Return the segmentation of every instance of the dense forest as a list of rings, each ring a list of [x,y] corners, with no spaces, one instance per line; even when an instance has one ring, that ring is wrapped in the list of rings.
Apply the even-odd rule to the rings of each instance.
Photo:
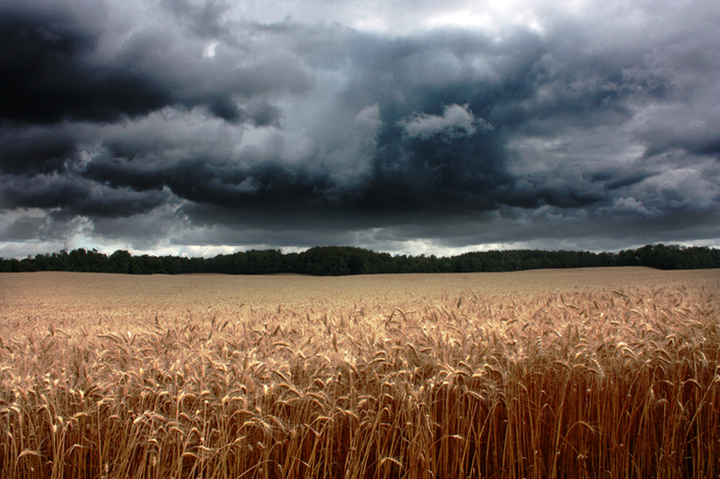
[[[139,274],[173,274],[196,273],[251,274],[293,273],[332,276],[358,274],[472,272],[493,272],[551,268],[601,267],[616,266],[646,266],[661,269],[687,269],[720,268],[720,250],[704,247],[687,247],[660,244],[612,253],[601,253],[566,251],[520,250],[473,252],[451,257],[391,255],[353,247],[315,247],[301,253],[284,254],[278,250],[254,250],[209,258],[193,258],[169,256],[135,256],[121,249],[108,256],[95,250],[76,249],[21,259],[0,259],[0,272],[64,271]]]

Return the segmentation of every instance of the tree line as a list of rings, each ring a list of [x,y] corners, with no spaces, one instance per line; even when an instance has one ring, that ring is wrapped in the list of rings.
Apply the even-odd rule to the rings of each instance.
[[[596,253],[584,251],[507,250],[503,251],[473,252],[450,257],[393,255],[352,247],[315,247],[300,253],[283,254],[280,250],[254,250],[216,256],[212,258],[140,255],[135,257],[127,251],[119,250],[109,255],[93,250],[80,249],[33,256],[23,259],[0,259],[0,272],[66,271],[135,274],[186,274],[193,273],[260,274],[292,273],[327,276],[394,273],[494,272],[552,268],[601,267],[616,266],[646,266],[661,269],[687,269],[720,268],[720,249],[657,244],[613,253]]]

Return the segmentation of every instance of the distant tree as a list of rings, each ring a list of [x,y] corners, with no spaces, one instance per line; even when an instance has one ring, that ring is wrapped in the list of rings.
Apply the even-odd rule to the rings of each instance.
[[[108,266],[110,271],[114,273],[122,273],[126,274],[130,273],[131,264],[132,260],[132,255],[128,251],[122,250],[117,250],[109,257]]]
[[[509,250],[503,251],[473,252],[451,257],[392,255],[354,247],[315,247],[301,253],[284,254],[278,250],[253,250],[208,258],[188,258],[169,256],[157,257],[146,255],[133,257],[128,251],[119,250],[108,256],[95,250],[76,249],[67,253],[63,252],[28,257],[21,260],[0,258],[0,272],[62,271],[66,269],[70,271],[155,274],[206,273],[241,274],[299,273],[317,275],[336,275],[359,274],[506,271],[545,268],[564,268],[610,266],[645,266],[663,269],[720,268],[720,249],[658,244],[612,253],[593,253],[586,251]]]

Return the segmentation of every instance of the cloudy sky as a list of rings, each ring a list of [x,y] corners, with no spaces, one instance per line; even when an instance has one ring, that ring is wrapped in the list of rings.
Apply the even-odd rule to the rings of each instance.
[[[0,3],[0,256],[8,258],[61,250],[66,237],[71,247],[196,256],[256,248],[295,251],[315,245],[349,245],[396,253],[441,255],[503,247],[611,251],[654,242],[720,246],[720,11],[715,0],[512,0],[508,1],[460,0],[13,0]]]

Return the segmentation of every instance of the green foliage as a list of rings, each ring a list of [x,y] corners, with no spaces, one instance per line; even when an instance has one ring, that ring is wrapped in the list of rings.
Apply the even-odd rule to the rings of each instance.
[[[552,268],[603,267],[614,266],[645,266],[660,269],[691,269],[720,268],[720,250],[704,247],[687,247],[659,244],[646,246],[633,250],[623,250],[617,253],[595,253],[584,251],[509,250],[505,251],[473,252],[451,257],[391,255],[354,247],[315,247],[301,253],[284,254],[279,250],[253,250],[208,258],[192,258],[168,256],[158,257],[146,255],[132,256],[128,251],[118,250],[108,256],[95,250],[80,249],[20,259],[0,259],[0,272],[62,271],[137,274],[178,274],[201,273],[240,274],[267,274],[290,273],[330,276],[365,274],[407,273],[482,272],[494,272]]]

